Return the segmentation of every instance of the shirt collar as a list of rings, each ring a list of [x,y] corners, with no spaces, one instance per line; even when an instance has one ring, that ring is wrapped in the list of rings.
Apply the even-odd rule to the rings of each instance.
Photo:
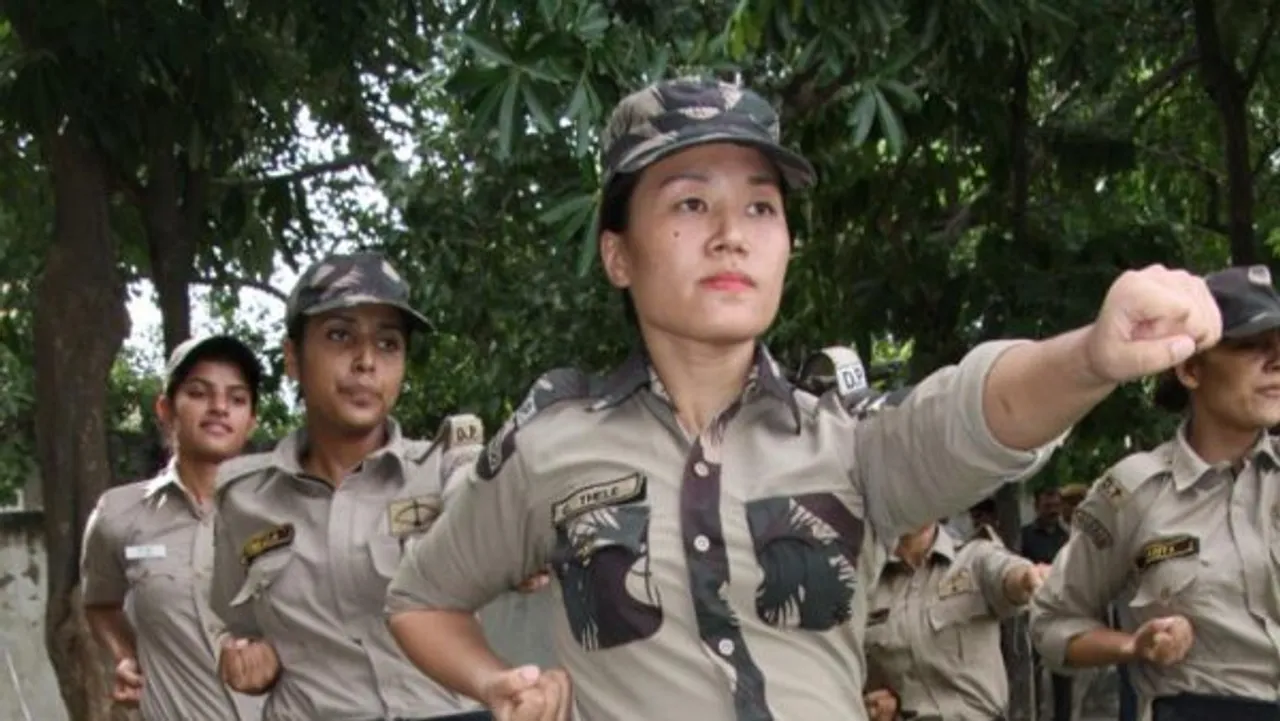
[[[176,458],[172,458],[164,469],[146,484],[143,495],[143,499],[149,499],[158,494],[171,485],[180,486],[179,481],[176,464]]]
[[[599,399],[591,406],[591,410],[601,410],[616,406],[641,389],[647,387],[653,394],[666,401],[670,400],[663,384],[643,349],[637,349],[631,353],[627,360],[604,379],[600,387]],[[781,401],[788,407],[798,430],[800,426],[800,411],[794,388],[768,350],[763,344],[756,344],[754,359],[744,390],[746,396],[758,391]]]
[[[935,537],[926,557],[927,561],[942,560],[949,564],[954,562],[958,548],[955,537],[948,531],[944,524],[935,524]],[[896,549],[891,552],[888,559],[890,564],[894,564],[905,568],[910,566],[896,554]]]
[[[1190,445],[1186,436],[1188,424],[1185,420],[1178,428],[1172,445],[1170,467],[1175,488],[1180,492],[1196,484],[1212,470],[1227,470],[1231,464],[1226,463],[1210,464],[1203,460]],[[1244,457],[1252,460],[1256,463],[1266,463],[1272,468],[1280,467],[1280,461],[1271,438],[1266,432],[1261,432],[1257,440]]]

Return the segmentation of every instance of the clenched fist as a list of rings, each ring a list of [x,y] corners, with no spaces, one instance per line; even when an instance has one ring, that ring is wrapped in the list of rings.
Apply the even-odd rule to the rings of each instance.
[[[1154,665],[1165,667],[1179,663],[1185,658],[1191,647],[1194,640],[1194,632],[1190,622],[1185,616],[1176,615],[1149,620],[1140,626],[1133,636],[1133,655],[1138,659]]]
[[[1090,368],[1103,382],[1120,383],[1164,371],[1218,342],[1222,331],[1222,319],[1217,305],[1202,278],[1181,270],[1170,270],[1158,264],[1135,271],[1126,271],[1113,282],[1087,338],[1086,347]]]
[[[128,707],[136,707],[140,702],[144,680],[136,658],[124,658],[115,666],[113,686],[111,693],[111,697],[114,702]]]
[[[219,670],[222,680],[231,688],[242,693],[255,695],[265,693],[274,683],[280,672],[279,659],[272,645],[266,641],[236,638],[225,638],[222,643],[219,661]]]
[[[496,673],[483,687],[481,701],[490,709],[496,721],[569,721],[573,710],[572,690],[568,675],[561,669],[540,669],[535,666],[525,666]]]

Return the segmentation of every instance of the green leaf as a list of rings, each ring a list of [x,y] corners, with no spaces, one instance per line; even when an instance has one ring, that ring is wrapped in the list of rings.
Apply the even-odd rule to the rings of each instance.
[[[564,201],[552,207],[539,216],[539,222],[545,225],[555,225],[576,213],[581,214],[584,208],[589,208],[595,204],[595,194],[585,194]]]
[[[875,103],[881,127],[884,132],[891,151],[895,155],[901,153],[905,145],[905,133],[897,114],[881,91],[877,88],[872,91],[875,96]]]
[[[609,26],[609,18],[599,3],[585,3],[584,10],[576,24],[577,33],[580,38],[589,43],[597,43],[602,40]]]
[[[853,117],[855,130],[853,142],[857,146],[863,145],[867,139],[874,124],[877,104],[876,96],[870,92],[865,92],[860,98],[855,108]]]
[[[897,96],[906,110],[913,111],[922,106],[922,100],[918,94],[912,89],[899,81],[892,79],[881,81],[880,86]]]
[[[515,64],[511,56],[495,45],[470,34],[460,33],[461,41],[480,57],[499,66],[509,66]]]
[[[516,101],[519,95],[521,75],[514,71],[510,76],[503,94],[499,114],[499,149],[498,153],[500,160],[509,158],[514,133]]]
[[[599,234],[599,213],[594,212],[594,202],[589,222],[585,223],[579,253],[577,268],[577,275],[584,278],[590,272],[596,256]]]
[[[535,89],[531,83],[522,83],[522,89],[525,102],[536,124],[543,130],[548,131],[552,131],[556,129],[556,125],[544,105],[538,97]]]

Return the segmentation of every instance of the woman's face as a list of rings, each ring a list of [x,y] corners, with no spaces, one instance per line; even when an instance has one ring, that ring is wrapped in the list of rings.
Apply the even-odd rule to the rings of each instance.
[[[630,200],[627,232],[601,234],[601,257],[610,282],[617,287],[629,289],[642,327],[696,342],[727,345],[755,339],[771,325],[779,307],[791,242],[776,168],[760,151],[730,142],[696,146],[665,158],[641,172]]]
[[[1253,432],[1257,430],[1272,427],[1280,423],[1280,331],[1272,331],[1240,339],[1224,340],[1216,346],[1196,356],[1178,368],[1178,377],[1191,392],[1193,404],[1198,417],[1226,425],[1234,430]]]

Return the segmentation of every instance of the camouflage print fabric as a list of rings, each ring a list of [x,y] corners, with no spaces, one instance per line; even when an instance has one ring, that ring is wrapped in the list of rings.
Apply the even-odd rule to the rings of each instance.
[[[648,547],[649,507],[637,505],[595,507],[557,527],[557,542],[552,564],[562,584],[566,617],[575,639],[587,650],[607,649],[651,637],[662,624],[663,616],[657,590],[650,581]],[[644,598],[636,598],[636,591]]]
[[[766,154],[777,166],[786,185],[793,190],[808,187],[816,183],[816,174],[811,164],[801,155],[784,147],[780,141],[780,122],[777,114],[765,99],[749,89],[713,79],[685,78],[657,83],[624,98],[613,111],[602,137],[603,186],[607,187],[616,176],[636,172],[679,150],[711,142],[734,142],[754,146]]]
[[[418,328],[430,328],[430,322],[409,304],[409,286],[391,264],[381,254],[366,252],[328,256],[307,268],[296,283],[288,299],[286,313],[286,323],[290,328],[303,316],[319,314],[337,309],[369,304],[388,305],[403,311],[412,325]]]

